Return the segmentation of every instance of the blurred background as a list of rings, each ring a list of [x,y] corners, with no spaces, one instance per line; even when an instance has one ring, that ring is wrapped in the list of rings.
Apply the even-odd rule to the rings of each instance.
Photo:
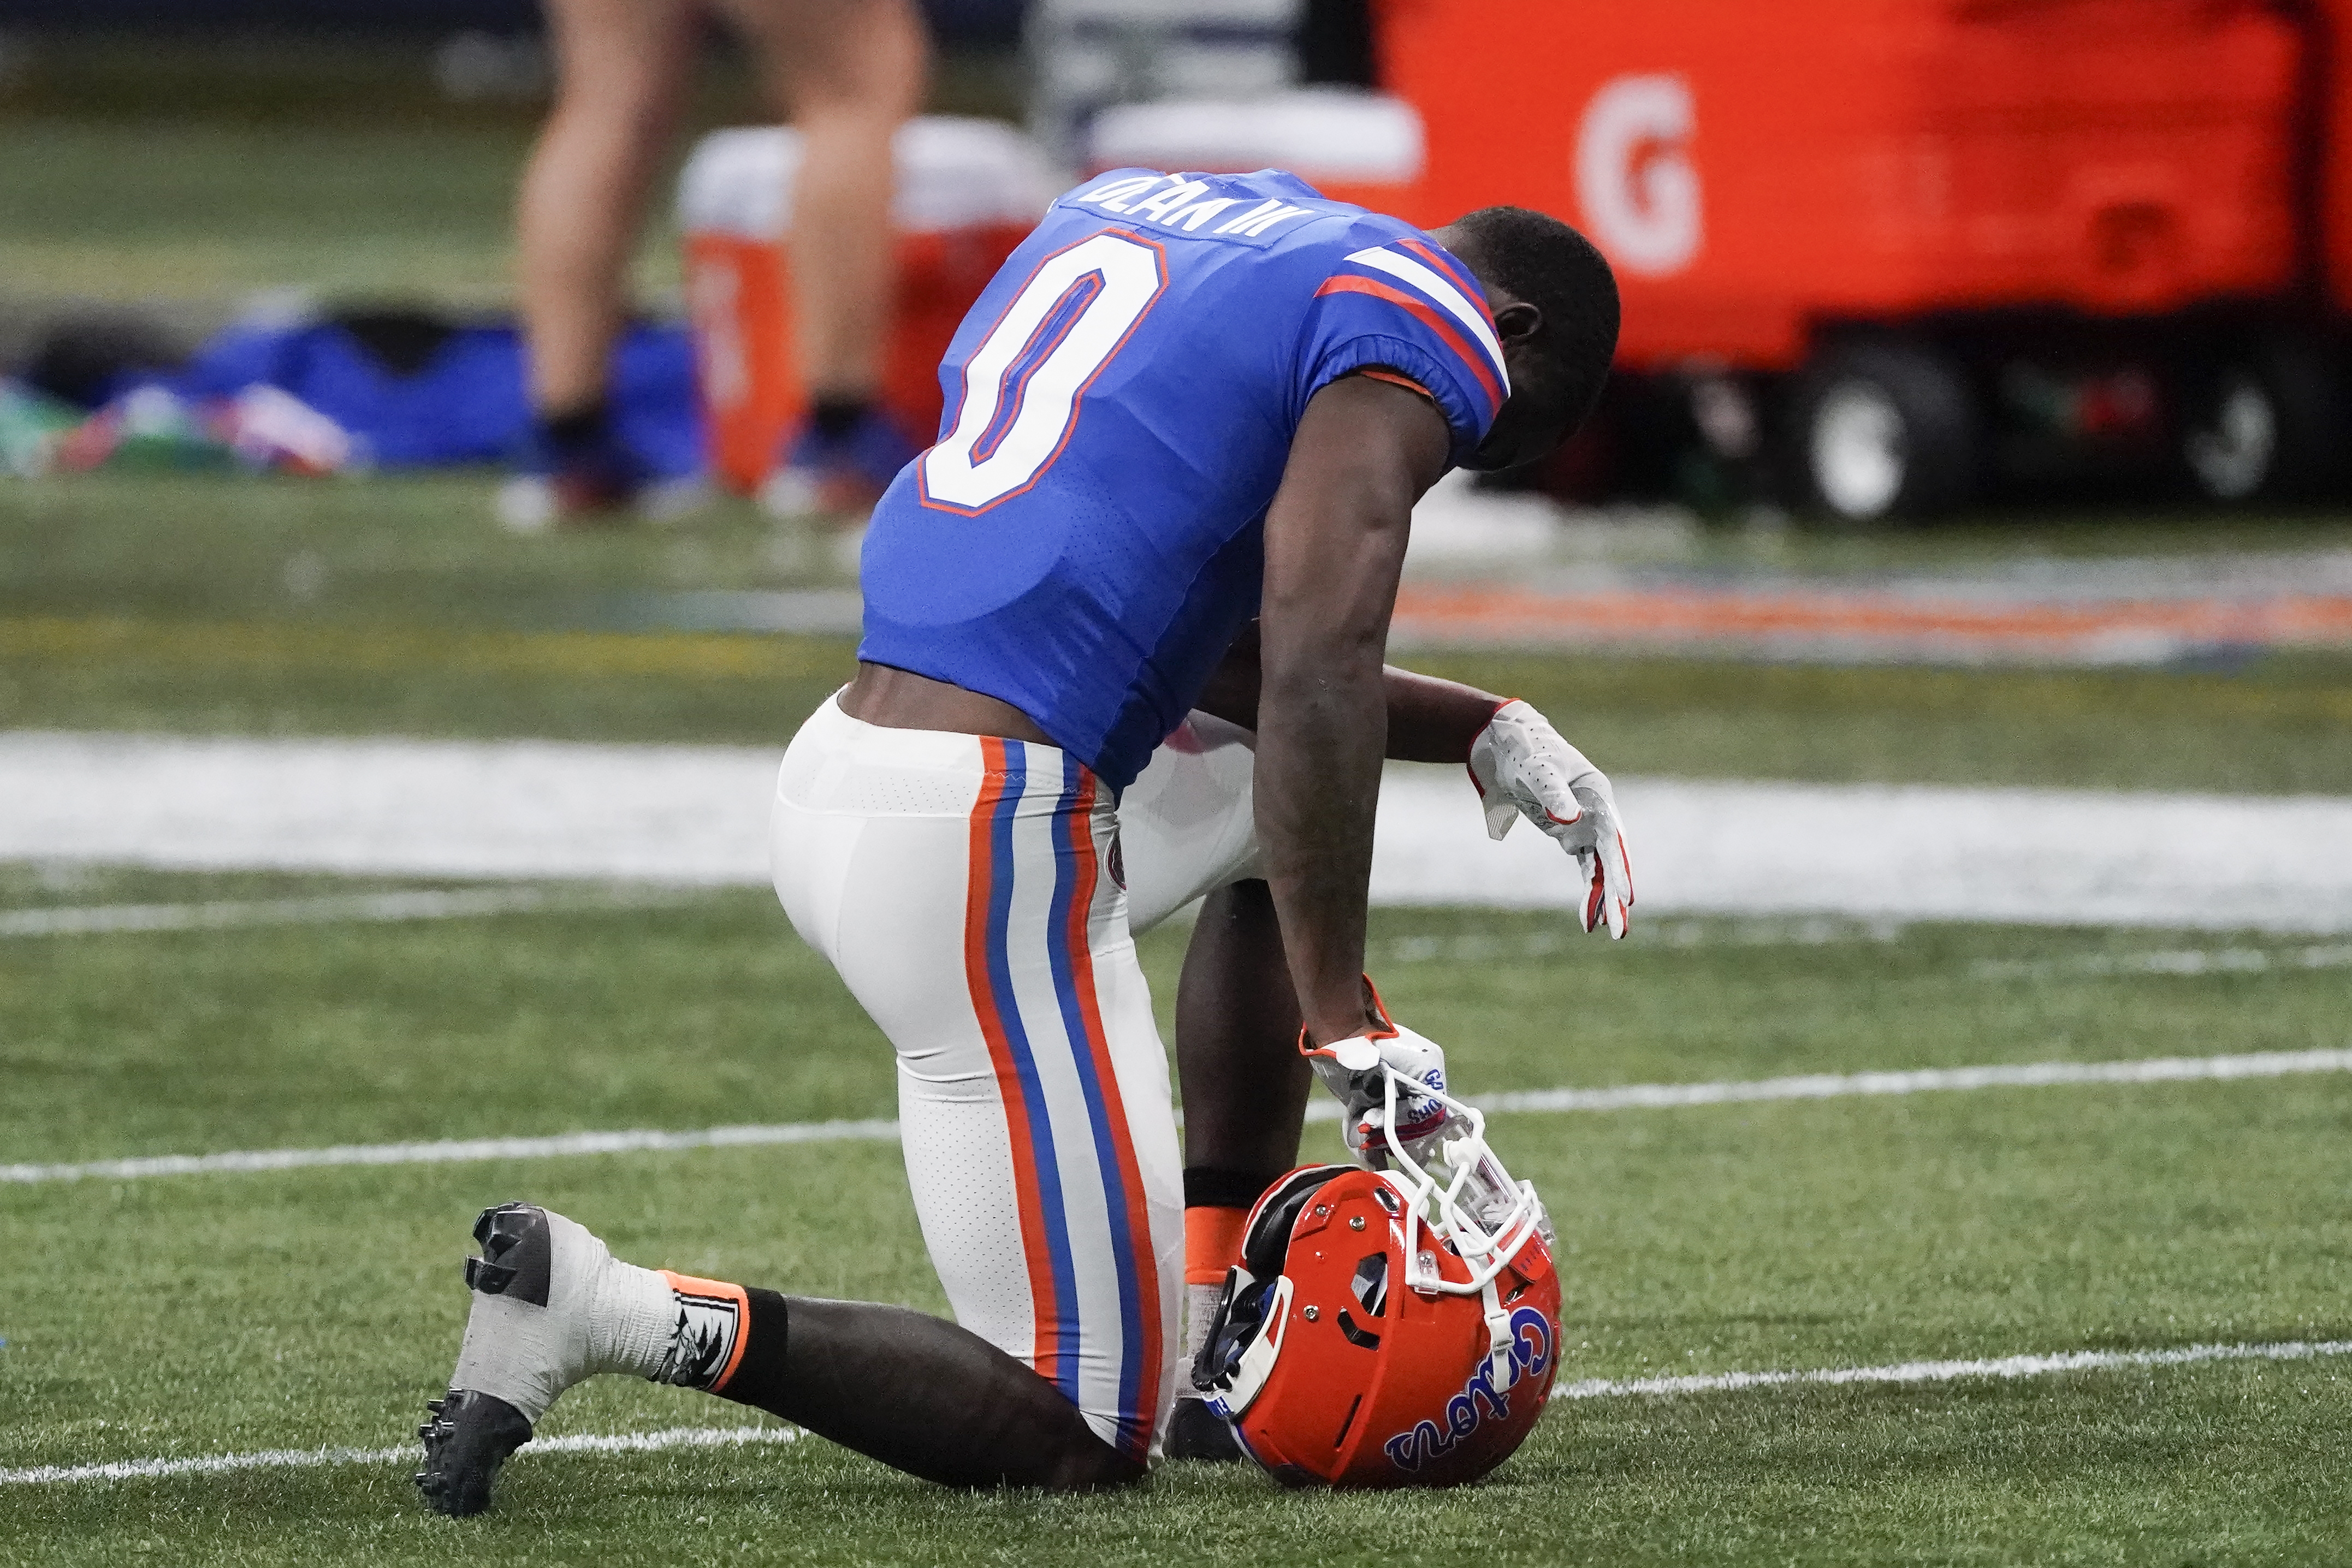
[[[2341,0],[1918,0],[1761,13],[1692,0],[1624,18],[1601,6],[1423,0],[927,0],[937,134],[901,153],[902,305],[889,401],[918,440],[937,411],[927,366],[1007,227],[1072,175],[1108,166],[1290,167],[1328,191],[1432,225],[1468,206],[1511,199],[1578,221],[1618,264],[1630,307],[1621,375],[1602,420],[1570,453],[1510,484],[1574,502],[1665,502],[1707,515],[1766,507],[1864,523],[1993,504],[2269,505],[2343,501],[2352,469],[2345,324],[2352,307],[2352,82]],[[359,342],[383,368],[414,376],[443,329],[510,306],[510,191],[552,86],[552,59],[534,5],[217,0],[14,0],[0,8],[0,111],[10,137],[0,235],[0,359],[16,373],[4,456],[18,474],[119,460],[98,435],[51,451],[53,427],[172,369],[194,397],[236,393],[259,360],[184,367],[226,327],[359,318]],[[776,120],[739,43],[715,26],[629,279],[647,319],[674,327],[704,300],[700,383],[645,388],[641,444],[664,476],[711,472],[735,490],[757,490],[800,389],[737,340],[777,287],[721,238],[778,244],[789,225],[758,141],[700,142],[710,130]],[[307,388],[344,430],[278,431],[280,465],[404,466],[496,457],[514,431],[425,432],[379,388]],[[936,195],[988,182],[996,212]],[[976,119],[1021,127],[1023,138],[977,141]],[[650,342],[643,377],[677,370]]]
[[[937,358],[963,309],[1053,192],[1113,167],[1292,168],[1327,192],[1431,225],[1485,203],[1533,204],[1578,223],[1616,263],[1627,307],[1619,369],[1598,418],[1566,451],[1530,471],[1448,482],[1424,504],[1398,622],[1398,644],[1432,657],[1533,657],[1650,715],[1633,767],[1679,772],[2038,778],[2010,757],[2060,747],[2067,779],[2137,779],[2112,746],[2020,736],[1928,768],[1915,743],[1697,742],[1654,717],[1682,703],[1754,713],[1879,702],[1898,669],[2014,728],[2021,682],[2095,728],[2116,705],[2084,671],[2208,680],[2218,716],[2258,680],[2338,694],[2297,711],[2332,736],[2352,622],[2352,5],[2345,0],[1817,0],[1772,8],[1685,0],[1642,9],[1546,0],[924,0],[931,57],[917,116],[899,131],[864,458],[883,477],[938,419]],[[512,492],[546,477],[549,407],[532,408],[517,317],[515,193],[557,82],[545,18],[526,0],[306,5],[298,0],[5,0],[0,25],[0,546],[13,723],[75,727],[320,728],[780,739],[799,710],[714,695],[570,699],[478,683],[447,703],[278,651],[192,652],[192,625],[464,626],[517,632],[845,639],[856,627],[855,506],[793,466],[826,401],[795,349],[809,300],[791,216],[802,144],[741,38],[711,21],[627,251],[598,460],[623,470],[583,513]],[[2179,768],[2202,779],[2342,783],[2332,746],[2216,748]]]
[[[1615,262],[1626,306],[1618,370],[1592,426],[1536,471],[1443,482],[1417,514],[1393,634],[1397,662],[1529,700],[1616,780],[1641,898],[1622,945],[1581,935],[1566,861],[1528,830],[1490,844],[1460,770],[1393,764],[1382,795],[1368,961],[1467,1093],[1530,1091],[1500,1135],[1573,1238],[1577,1379],[2292,1341],[2279,1354],[2344,1351],[2352,1008],[2352,0],[921,0],[926,37],[861,77],[831,28],[764,51],[725,26],[601,50],[605,82],[657,56],[676,97],[558,99],[563,17],[674,16],[667,1],[0,0],[0,1190],[17,1284],[0,1301],[0,1468],[402,1440],[456,1342],[464,1217],[523,1191],[593,1221],[624,1255],[818,1293],[940,1304],[889,1142],[891,1054],[824,961],[791,936],[768,883],[766,820],[778,754],[854,666],[859,499],[936,428],[938,357],[963,310],[1055,193],[1097,171],[1289,167],[1327,192],[1431,225],[1493,202],[1536,206],[1582,226]],[[1987,1561],[2345,1561],[2346,1374],[2309,1359],[1967,1387],[1753,1389],[1717,1403],[1590,1403],[1545,1427],[1501,1490],[1428,1503],[1416,1554],[1695,1561],[1969,1552]],[[1249,1484],[1168,1486],[1114,1508],[955,1514],[804,1443],[780,1459],[717,1448],[516,1480],[583,1518],[582,1561],[794,1557],[1001,1559],[1006,1540],[1075,1561],[1328,1561],[1364,1518]],[[402,1464],[246,1473],[57,1489],[28,1507],[44,1560],[248,1562],[402,1554]],[[556,126],[627,131],[626,178],[561,188],[518,225]],[[591,1435],[731,1418],[608,1379],[559,1417]],[[1189,933],[1174,920],[1138,942],[1166,1028]],[[709,0],[736,16],[840,16],[839,0]]]

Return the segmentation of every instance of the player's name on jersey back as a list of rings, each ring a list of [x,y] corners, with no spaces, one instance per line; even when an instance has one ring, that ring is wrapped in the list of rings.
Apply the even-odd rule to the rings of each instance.
[[[1219,193],[1233,186],[1220,176],[1118,170],[1087,189],[1064,199],[1066,203],[1121,215],[1128,221],[1197,236],[1263,247],[1302,222],[1332,215],[1339,204],[1318,202],[1308,206],[1251,191],[1235,196]]]

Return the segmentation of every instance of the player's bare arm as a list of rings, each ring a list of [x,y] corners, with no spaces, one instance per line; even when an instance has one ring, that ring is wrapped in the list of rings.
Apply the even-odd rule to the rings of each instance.
[[[1352,376],[1325,388],[1307,404],[1266,523],[1259,674],[1255,812],[1267,871],[1307,1030],[1318,1042],[1353,1036],[1376,1022],[1362,984],[1365,906],[1381,774],[1390,727],[1384,650],[1414,503],[1445,470],[1449,439],[1444,421],[1425,397],[1388,382]]]
[[[1386,757],[1391,760],[1454,764],[1465,762],[1475,740],[1507,699],[1478,688],[1389,665],[1383,672],[1387,719]],[[1253,622],[1235,640],[1197,705],[1199,709],[1253,731],[1257,730],[1261,643],[1259,623]]]
[[[1391,666],[1384,669],[1387,759],[1465,766],[1481,798],[1490,837],[1499,840],[1524,816],[1576,859],[1587,888],[1579,910],[1586,932],[1604,927],[1616,938],[1626,935],[1633,897],[1620,813],[1610,780],[1529,705],[1468,685]],[[1256,730],[1261,685],[1261,636],[1255,622],[1236,638],[1204,691],[1198,708],[1246,729]]]

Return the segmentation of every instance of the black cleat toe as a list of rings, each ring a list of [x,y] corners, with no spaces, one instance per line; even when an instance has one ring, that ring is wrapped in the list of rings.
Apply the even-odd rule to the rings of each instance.
[[[425,1465],[414,1478],[428,1507],[437,1513],[459,1517],[479,1513],[489,1506],[494,1478],[506,1458],[532,1437],[531,1423],[507,1402],[478,1391],[452,1389],[444,1400],[432,1403],[435,1418],[418,1429],[425,1447]]]
[[[1230,1427],[1202,1399],[1181,1398],[1175,1402],[1163,1440],[1163,1452],[1168,1458],[1215,1463],[1238,1462],[1244,1456]]]
[[[514,1203],[484,1209],[475,1224],[474,1234],[483,1256],[466,1259],[465,1276],[469,1288],[483,1294],[504,1295],[542,1307],[548,1303],[552,1243],[545,1211],[534,1206]]]

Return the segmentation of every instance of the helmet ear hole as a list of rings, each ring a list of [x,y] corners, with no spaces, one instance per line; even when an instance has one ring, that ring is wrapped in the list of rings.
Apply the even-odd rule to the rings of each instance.
[[[1388,1290],[1388,1254],[1384,1251],[1365,1256],[1359,1263],[1350,1281],[1350,1291],[1367,1315],[1375,1318],[1384,1316]]]

